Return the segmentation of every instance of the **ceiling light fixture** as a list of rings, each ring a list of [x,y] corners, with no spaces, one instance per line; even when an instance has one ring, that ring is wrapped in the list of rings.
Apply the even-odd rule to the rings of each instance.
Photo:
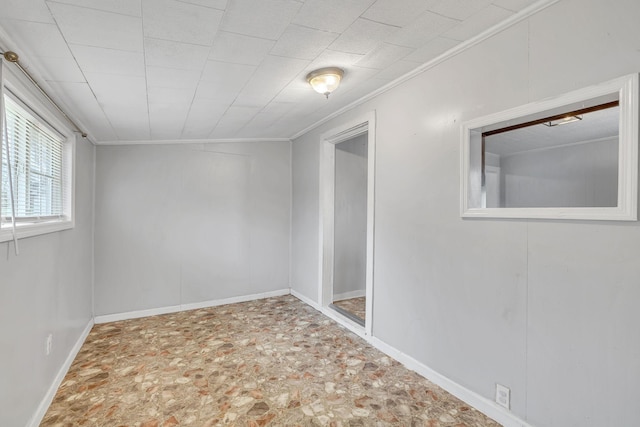
[[[334,91],[339,85],[344,73],[342,69],[335,67],[329,67],[316,70],[309,73],[306,77],[307,81],[316,92],[323,94],[328,98],[330,93]]]
[[[576,115],[574,116],[570,115],[557,120],[548,121],[543,123],[545,126],[552,127],[566,124],[571,123],[582,120],[582,116]]]

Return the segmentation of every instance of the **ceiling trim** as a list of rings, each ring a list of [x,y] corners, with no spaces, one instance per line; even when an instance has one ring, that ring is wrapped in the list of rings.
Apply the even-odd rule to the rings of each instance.
[[[374,91],[343,107],[311,125],[296,133],[289,138],[293,141],[325,123],[401,84],[472,47],[522,21],[550,6],[561,0],[540,0],[503,21],[493,26],[474,37],[459,44],[431,60]]]
[[[158,145],[181,144],[204,144],[227,143],[250,143],[273,142],[291,142],[291,138],[223,138],[221,139],[183,139],[161,140],[131,140],[99,141],[94,144],[98,146],[120,146],[125,145],[129,146],[134,145]]]

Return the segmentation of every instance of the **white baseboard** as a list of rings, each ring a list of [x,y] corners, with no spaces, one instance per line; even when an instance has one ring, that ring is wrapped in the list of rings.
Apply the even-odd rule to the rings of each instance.
[[[278,290],[256,294],[233,297],[223,299],[169,306],[151,309],[103,315],[95,316],[95,324],[107,323],[116,321],[133,319],[190,310],[204,308],[249,301],[286,295],[290,294],[290,289],[286,288]]]
[[[39,426],[65,377],[79,351],[84,343],[94,324],[93,319],[90,319],[87,325],[74,345],[65,361],[59,370],[51,385],[39,405],[36,411],[27,424],[27,427],[37,427]]]
[[[370,337],[368,340],[372,345],[401,363],[406,367],[416,372],[435,384],[494,420],[506,427],[532,427],[532,426],[509,411],[488,399],[446,377],[414,359],[375,337]]]
[[[338,294],[334,294],[333,299],[333,301],[339,301],[347,299],[358,298],[367,296],[366,295],[366,290],[362,289],[363,290],[357,290]]]
[[[333,310],[323,308],[316,302],[292,289],[290,294],[363,338],[379,350],[403,364],[407,368],[416,372],[435,384],[486,415],[506,427],[533,427],[509,411],[496,403],[472,391],[439,373],[406,354],[400,351],[374,336],[366,336],[362,327],[354,328],[344,323],[346,319],[338,318]]]
[[[366,340],[367,338],[364,328],[359,324],[329,308],[324,308],[322,307],[314,301],[292,289],[291,290],[291,295],[299,299],[306,304],[333,320],[341,326],[345,328]]]

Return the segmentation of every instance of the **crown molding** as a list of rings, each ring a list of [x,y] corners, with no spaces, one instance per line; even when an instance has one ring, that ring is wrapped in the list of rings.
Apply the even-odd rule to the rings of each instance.
[[[98,146],[121,146],[144,145],[160,145],[183,144],[206,144],[229,143],[250,143],[273,142],[291,142],[291,138],[225,138],[221,139],[184,139],[162,140],[126,140],[104,141],[98,141],[94,144]]]
[[[489,28],[476,36],[461,43],[443,53],[400,77],[347,105],[309,126],[294,134],[290,139],[294,140],[304,135],[312,130],[329,121],[382,94],[422,73],[459,54],[489,38],[532,16],[546,8],[560,1],[561,0],[540,0],[497,24]]]

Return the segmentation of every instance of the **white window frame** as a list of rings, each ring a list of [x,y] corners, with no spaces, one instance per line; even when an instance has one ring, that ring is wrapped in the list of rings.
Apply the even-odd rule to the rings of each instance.
[[[63,215],[59,218],[41,219],[30,222],[26,221],[15,221],[16,238],[21,239],[69,229],[75,227],[75,147],[76,139],[75,135],[58,115],[25,79],[12,70],[10,66],[5,66],[2,74],[4,89],[16,98],[34,114],[63,136],[63,186],[67,196],[63,206]],[[13,228],[10,222],[0,223],[0,242],[5,242],[13,240]]]

